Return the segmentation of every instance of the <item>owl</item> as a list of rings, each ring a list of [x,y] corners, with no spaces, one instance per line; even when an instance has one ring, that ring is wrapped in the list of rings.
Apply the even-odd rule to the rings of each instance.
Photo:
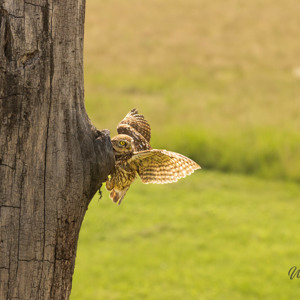
[[[143,115],[139,114],[136,109],[132,109],[119,124],[117,128],[118,135],[111,139],[112,144],[115,157],[115,166],[114,170],[106,182],[106,188],[110,193],[110,197],[112,201],[120,205],[124,197],[130,186],[136,178],[138,174],[144,184],[155,183],[161,184],[175,182],[179,179],[191,174],[196,170],[201,168],[199,165],[190,159],[180,154],[166,150],[152,149],[150,145],[151,132],[149,123],[145,120]]]

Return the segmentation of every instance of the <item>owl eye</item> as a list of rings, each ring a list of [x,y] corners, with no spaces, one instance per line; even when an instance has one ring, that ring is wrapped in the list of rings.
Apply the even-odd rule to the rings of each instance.
[[[120,141],[119,143],[122,147],[123,145],[124,147],[125,143],[124,141]]]

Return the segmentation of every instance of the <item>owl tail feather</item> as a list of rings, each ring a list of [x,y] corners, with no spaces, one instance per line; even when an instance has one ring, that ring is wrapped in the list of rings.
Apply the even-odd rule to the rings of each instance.
[[[127,188],[126,188],[122,190],[113,189],[110,194],[110,197],[114,203],[118,203],[116,204],[120,205],[125,195],[129,188],[128,186]]]

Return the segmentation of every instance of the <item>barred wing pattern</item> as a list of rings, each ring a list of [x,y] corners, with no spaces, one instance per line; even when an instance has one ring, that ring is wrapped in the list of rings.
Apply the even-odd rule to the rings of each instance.
[[[179,179],[191,174],[196,170],[201,168],[199,165],[190,159],[180,154],[165,150],[161,150],[153,149],[151,150],[138,152],[133,154],[132,158],[128,162],[138,173],[143,183],[155,183],[159,184],[175,182]]]
[[[119,124],[117,128],[118,135],[119,134],[124,134],[128,135],[132,137],[134,141],[134,150],[136,151],[140,151],[147,150],[151,149],[150,142],[151,135],[151,131],[150,126],[147,120],[145,120],[143,115],[137,113],[139,112],[135,109],[132,109]]]

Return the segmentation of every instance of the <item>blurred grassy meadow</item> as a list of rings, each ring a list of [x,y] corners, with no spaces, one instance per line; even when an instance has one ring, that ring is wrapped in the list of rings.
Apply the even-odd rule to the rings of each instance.
[[[152,146],[179,152],[197,161],[204,169],[175,184],[159,186],[134,183],[120,207],[113,205],[108,196],[108,192],[103,188],[103,200],[96,196],[91,203],[83,224],[80,236],[71,299],[290,299],[300,294],[300,279],[290,280],[287,274],[292,265],[300,266],[299,206],[300,202],[300,39],[300,2],[295,0],[210,1],[198,0],[87,0],[85,46],[85,95],[88,114],[97,128],[109,128],[112,136],[116,134],[116,124],[135,106],[147,118],[152,128]]]

